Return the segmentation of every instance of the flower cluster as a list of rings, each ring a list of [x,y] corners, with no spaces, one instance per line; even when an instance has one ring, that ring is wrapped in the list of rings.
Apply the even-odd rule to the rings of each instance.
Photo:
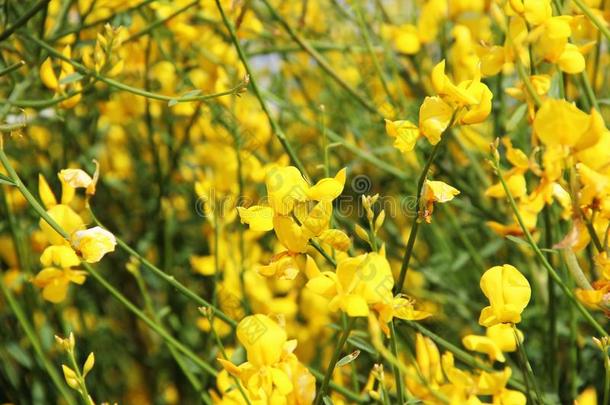
[[[128,404],[320,405],[375,404],[477,405],[572,404],[610,404],[610,129],[610,1],[594,0],[352,0],[348,1],[204,0],[3,1],[0,18],[0,403],[94,404],[97,397]]]

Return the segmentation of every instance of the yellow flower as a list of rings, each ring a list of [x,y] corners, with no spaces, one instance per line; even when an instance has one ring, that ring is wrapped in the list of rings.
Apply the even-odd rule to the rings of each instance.
[[[505,362],[506,358],[500,349],[493,340],[486,336],[472,335],[467,335],[462,339],[462,343],[466,349],[487,354],[491,361]]]
[[[426,97],[419,111],[419,128],[421,132],[428,140],[432,145],[436,145],[440,140],[443,133],[449,125],[453,116],[453,108],[440,97],[435,96],[433,97]]]
[[[415,309],[415,301],[400,295],[393,298],[389,304],[384,302],[374,305],[374,309],[379,313],[379,319],[381,330],[388,336],[391,334],[387,324],[392,321],[394,317],[405,320],[410,320],[412,321],[425,319],[433,315],[426,311]]]
[[[416,354],[416,362],[419,367],[422,376],[425,381],[435,386],[443,381],[443,377],[440,353],[437,347],[430,338],[417,333],[416,336],[415,348]]]
[[[411,122],[406,120],[392,121],[385,119],[385,126],[387,134],[394,139],[394,147],[403,153],[409,152],[413,150],[416,142],[420,134],[419,129],[416,125]]]
[[[315,395],[315,379],[307,369],[301,364],[293,353],[297,344],[296,340],[287,340],[285,329],[266,315],[256,314],[244,318],[238,324],[236,333],[239,341],[245,348],[247,355],[247,362],[237,366],[228,360],[218,359],[226,371],[238,378],[240,383],[244,388],[249,399],[252,403],[261,404],[311,403]],[[230,394],[230,398],[240,401],[238,395]]]
[[[479,319],[479,323],[484,326],[489,327],[499,323],[517,323],[521,321],[521,314],[529,302],[531,295],[531,291],[529,283],[525,277],[513,266],[506,264],[502,266],[495,266],[487,270],[480,279],[480,286],[485,296],[489,299],[490,305],[483,309]]]
[[[42,201],[45,208],[49,209],[57,204],[57,200],[46,180],[43,175],[39,174],[39,195]]]
[[[426,180],[422,192],[421,198],[424,209],[423,218],[430,224],[434,207],[434,203],[444,203],[452,200],[460,191],[449,185],[441,181],[436,181]]]
[[[560,69],[565,72],[571,74],[576,74],[585,71],[585,61],[584,57],[577,46],[568,42],[565,46],[563,51],[558,58],[557,63]]]
[[[272,208],[258,205],[255,205],[248,208],[241,207],[237,207],[238,212],[242,223],[249,225],[251,230],[256,231],[268,231],[273,229],[273,219],[274,213]]]
[[[346,178],[346,168],[342,169],[332,178],[323,178],[311,187],[301,175],[297,167],[274,167],[268,171],[266,181],[268,206],[256,205],[247,208],[241,207],[237,208],[242,223],[248,224],[253,231],[267,231],[273,229],[279,241],[287,250],[277,254],[268,265],[257,267],[259,274],[267,276],[278,276],[283,279],[292,279],[297,275],[299,266],[295,260],[297,255],[306,252],[309,247],[309,243],[312,238],[319,237],[321,241],[340,250],[346,250],[350,243],[349,238],[341,231],[329,229],[332,212],[332,201],[342,193]]]
[[[346,170],[344,167],[336,174],[334,178],[326,178],[322,179],[312,186],[306,189],[306,194],[309,199],[315,201],[330,201],[335,199],[342,193],[346,179]]]
[[[574,405],[597,405],[598,403],[597,396],[597,392],[595,387],[590,386],[583,390],[574,401]]]
[[[536,134],[543,143],[548,146],[559,145],[572,147],[579,151],[595,144],[600,138],[605,129],[603,121],[596,110],[593,110],[591,115],[587,114],[579,109],[574,105],[565,100],[548,99],[542,105],[538,111],[534,120],[533,125]]]
[[[80,264],[80,260],[74,251],[68,246],[63,245],[61,246],[51,246],[47,247],[41,256],[40,260],[44,268],[35,276],[32,282],[35,286],[43,289],[43,298],[48,301],[55,303],[61,302],[65,299],[70,282],[78,284],[83,284],[86,277],[86,272],[71,269]]]
[[[552,17],[552,9],[550,0],[523,0],[523,10],[524,16],[529,23],[535,26],[542,24],[547,20]]]
[[[500,323],[487,328],[486,336],[474,335],[467,335],[462,340],[463,345],[469,350],[487,354],[491,361],[505,362],[505,357],[503,352],[511,352],[515,351],[517,347],[516,343],[515,332],[512,325]],[[523,334],[519,331],[516,332],[520,342],[523,341]]]
[[[91,195],[95,194],[96,186],[99,175],[99,164],[94,160],[96,167],[95,173],[92,177],[81,169],[64,169],[59,172],[58,176],[64,187],[68,186],[74,189],[78,188],[82,188],[86,189],[86,194]]]
[[[478,71],[472,80],[465,80],[456,85],[451,80],[445,73],[445,61],[443,60],[432,69],[431,79],[432,85],[438,96],[426,97],[420,108],[419,117],[419,127],[421,132],[433,145],[439,142],[442,134],[454,121],[464,125],[468,125],[483,122],[491,112],[493,95],[487,86],[480,81],[480,75]]]
[[[603,206],[604,203],[610,195],[610,178],[590,168],[585,163],[577,163],[575,167],[582,185],[580,192],[578,201],[581,206],[588,207],[592,207]]]
[[[405,24],[398,26],[392,26],[384,24],[382,27],[382,36],[390,40],[395,48],[398,52],[411,55],[416,53],[420,50],[421,46],[418,34],[417,27],[411,24]]]
[[[67,205],[59,204],[50,208],[47,213],[58,225],[70,235],[79,230],[84,229],[84,224],[82,218]],[[58,233],[42,218],[39,223],[40,227],[50,244],[57,245],[68,244],[68,242]]]
[[[67,62],[61,61],[61,71],[58,78],[53,68],[52,60],[48,57],[41,65],[39,73],[43,84],[48,88],[60,95],[64,95],[70,91],[80,91],[82,87],[81,83],[78,81],[74,81],[68,84],[62,84],[62,80],[75,73],[73,66]],[[78,93],[67,99],[62,101],[58,104],[59,106],[67,109],[72,108],[79,102],[82,94]],[[67,58],[71,58],[71,50],[70,46],[66,46],[62,51],[63,56]]]
[[[378,304],[390,305],[393,301],[392,290],[394,282],[390,266],[383,253],[375,252],[341,260],[337,265],[336,273],[328,271],[316,274],[307,282],[307,287],[318,294],[330,299],[329,307],[332,311],[341,310],[351,317],[367,316],[369,312],[369,305],[374,306]]]
[[[116,239],[112,233],[98,226],[90,229],[76,231],[71,238],[71,243],[75,250],[80,254],[84,261],[91,263],[99,262],[104,255],[115,250],[116,243]]]
[[[519,330],[513,327],[509,324],[500,323],[487,328],[486,332],[486,336],[493,340],[494,342],[502,352],[513,352],[517,350],[517,342],[515,338],[515,329],[520,343],[524,340],[523,333]]]
[[[296,202],[302,202],[307,200],[307,191],[309,186],[297,168],[292,166],[287,167],[277,167],[272,169],[267,173],[266,180],[267,196],[269,204],[275,213],[282,215],[287,215],[291,213]]]
[[[256,315],[248,316],[241,320],[237,328],[237,337],[246,350],[248,362],[256,366],[269,366],[278,362],[282,354],[283,347],[287,340],[286,331],[270,318],[264,315],[258,314]]]

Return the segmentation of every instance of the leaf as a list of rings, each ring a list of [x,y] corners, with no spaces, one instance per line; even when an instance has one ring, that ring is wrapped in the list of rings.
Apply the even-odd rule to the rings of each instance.
[[[0,184],[5,184],[13,186],[17,185],[13,182],[14,181],[7,176],[2,174],[1,174],[0,175]]]
[[[196,89],[187,92],[182,95],[181,98],[189,98],[197,96],[202,93],[200,89]]]
[[[506,123],[506,130],[509,132],[515,130],[523,118],[527,110],[527,104],[524,103],[517,107],[513,113],[508,119]]]
[[[324,404],[327,405],[333,405],[333,402],[329,396],[324,396],[323,399]]]
[[[368,353],[375,355],[377,354],[377,352],[374,347],[364,340],[358,337],[353,337],[348,338],[348,342],[357,348]]]
[[[84,76],[78,72],[74,72],[62,78],[59,82],[59,84],[64,85],[66,85],[80,80],[85,77]]]
[[[6,351],[20,364],[26,368],[30,369],[32,366],[32,361],[30,357],[27,352],[26,352],[19,346],[13,342],[6,344]]]
[[[168,107],[172,107],[182,101],[182,99],[186,99],[198,96],[201,92],[201,90],[197,89],[186,92],[186,93],[183,94],[178,98],[170,100],[168,103]]]
[[[360,350],[355,350],[355,351],[345,356],[338,361],[336,365],[337,367],[341,367],[346,365],[352,362],[359,356],[360,352]]]
[[[511,235],[506,235],[505,237],[509,240],[515,243],[523,246],[530,247],[529,243],[522,239]]]

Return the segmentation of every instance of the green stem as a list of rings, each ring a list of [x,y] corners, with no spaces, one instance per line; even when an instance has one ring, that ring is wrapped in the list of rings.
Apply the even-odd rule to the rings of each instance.
[[[0,287],[12,311],[15,315],[20,325],[24,331],[34,350],[50,377],[54,385],[69,405],[76,405],[76,402],[64,384],[59,374],[51,362],[47,357],[37,336],[33,328],[20,305],[4,282],[3,274],[0,274]]]
[[[604,380],[604,394],[602,404],[608,404],[610,400],[610,356],[608,356],[608,347],[604,345],[604,366],[606,373]]]
[[[212,94],[192,96],[168,96],[150,92],[127,85],[102,75],[69,58],[66,57],[44,41],[30,35],[24,34],[25,37],[39,45],[54,57],[62,60],[70,64],[80,73],[92,77],[113,87],[139,96],[157,100],[175,103],[203,101],[229,95],[237,95],[244,89],[245,83],[243,82],[228,90]]]
[[[320,53],[315,50],[301,35],[296,32],[284,18],[280,16],[271,4],[266,0],[261,0],[263,1],[273,17],[279,22],[293,40],[299,44],[318,64],[321,68],[362,105],[372,113],[382,116],[375,106],[359,93],[350,85],[337,73]]]
[[[403,258],[399,276],[394,288],[394,294],[398,294],[402,291],[413,250],[419,227],[420,215],[419,209],[421,200],[421,194],[431,166],[443,143],[443,140],[447,137],[442,134],[441,139],[433,148],[431,153],[427,160],[418,180],[416,192],[415,211],[413,220],[407,244]],[[448,128],[450,128],[454,120],[453,116]]]
[[[89,394],[84,377],[81,372],[80,367],[77,362],[74,353],[73,349],[68,351],[68,357],[73,370],[77,377],[78,382],[80,389],[79,391],[86,405],[95,405]]]
[[[153,264],[128,245],[121,239],[115,236],[118,245],[125,251],[139,260],[143,265],[157,276],[175,288],[186,297],[196,303],[197,305],[206,307],[213,311],[215,316],[227,323],[233,328],[237,327],[237,322],[213,305],[176,280],[174,276],[168,274]],[[98,225],[106,229],[106,228],[95,216],[90,208],[89,212],[94,222]]]
[[[608,336],[608,334],[600,324],[595,319],[591,314],[579,301],[550,264],[538,246],[524,222],[511,192],[506,183],[500,168],[499,157],[495,155],[494,160],[498,177],[501,183],[513,212],[528,242],[545,269],[553,279],[560,287],[564,293],[587,321],[597,332],[604,336]]]
[[[8,38],[18,29],[23,26],[37,13],[45,7],[51,0],[40,0],[30,8],[30,9],[17,19],[14,24],[9,27],[3,32],[0,35],[0,43]]]
[[[322,383],[314,404],[318,405],[322,402],[323,398],[326,394],[330,380],[331,380],[337,361],[338,361],[344,346],[355,323],[355,318],[349,318],[346,326],[336,346],[330,362],[328,366]]]
[[[519,338],[516,326],[513,323],[513,331],[515,339],[519,354],[520,361],[522,362],[523,369],[525,369],[524,378],[528,379],[532,382],[538,403],[544,405],[545,401],[538,386],[538,384],[526,352],[522,343]]]
[[[116,289],[102,276],[97,271],[94,267],[83,261],[82,266],[116,299],[166,341],[170,345],[174,347],[204,371],[214,377],[217,375],[217,371],[207,363],[199,358],[195,353],[186,346],[180,342],[170,334],[161,326],[152,320]],[[53,226],[50,222],[49,225]]]
[[[586,71],[580,72],[581,83],[585,93],[589,102],[590,106],[594,108],[600,112],[600,107],[596,97],[593,89],[586,73]]]
[[[82,89],[70,91],[58,97],[54,97],[50,99],[37,100],[31,99],[18,99],[14,100],[8,99],[0,99],[0,104],[5,104],[23,108],[36,108],[40,109],[56,105],[76,95],[85,93],[87,91],[92,88],[95,82],[91,82],[82,88]]]
[[[6,67],[0,70],[0,77],[12,72],[13,71],[18,69],[26,64],[25,61],[21,60],[20,61]]]
[[[305,167],[296,154],[279,125],[271,113],[261,94],[258,84],[254,76],[247,57],[239,41],[233,24],[228,18],[219,0],[215,0],[218,9],[220,13],[225,26],[229,32],[231,39],[246,70],[249,76],[250,82],[255,96],[258,100],[264,113],[267,117],[272,130],[295,165],[304,176],[308,178]]]
[[[394,365],[392,365],[394,375],[395,379],[396,388],[398,403],[402,405],[405,401],[404,400],[404,392],[402,376],[399,368]],[[396,358],[398,358],[398,351],[397,338],[395,328],[394,321],[390,322],[390,342],[392,355]]]
[[[387,98],[394,107],[395,105],[394,101],[385,76],[382,70],[378,59],[372,44],[371,40],[366,23],[359,0],[353,3],[358,18],[358,22],[360,30],[362,34],[365,44],[370,56],[376,71],[378,75]]]
[[[542,104],[540,97],[535,90],[531,81],[529,77],[525,71],[524,67],[520,60],[517,60],[516,63],[517,71],[520,78],[525,86],[527,91],[533,100],[536,107],[540,107]]]
[[[332,390],[343,396],[347,399],[356,403],[367,403],[367,400],[356,393],[342,386],[337,384],[330,380],[329,386]],[[309,371],[313,374],[317,381],[323,381],[325,375],[317,369],[308,366]]]
[[[205,401],[204,392],[205,392],[199,380],[193,374],[180,356],[181,356],[174,347],[168,344],[167,347],[170,353],[180,368],[195,391],[202,396],[202,400]],[[141,275],[138,268],[133,274],[141,294],[144,300],[145,309],[156,323],[163,326],[162,322],[155,310],[154,305],[147,288],[146,284]]]
[[[548,302],[548,330],[550,342],[549,343],[548,354],[549,361],[548,366],[548,370],[551,376],[551,384],[554,391],[558,390],[558,372],[556,365],[559,359],[557,348],[558,346],[557,321],[557,298],[555,290],[555,283],[551,277],[547,280]],[[546,206],[543,212],[543,216],[545,232],[545,243],[547,248],[551,249],[553,244],[552,223],[551,218],[550,207]],[[551,265],[553,261],[551,252],[547,252],[547,259]]]
[[[202,360],[191,350],[165,331],[165,329],[149,318],[138,308],[117,290],[88,263],[82,262],[83,267],[115,298],[130,311],[156,332],[165,340],[176,348],[196,364],[204,371],[215,377],[217,373],[216,370]],[[3,165],[11,178],[29,204],[43,220],[49,224],[54,230],[67,240],[71,237],[44,209],[23,183],[10,163],[3,149],[0,147],[0,161]]]

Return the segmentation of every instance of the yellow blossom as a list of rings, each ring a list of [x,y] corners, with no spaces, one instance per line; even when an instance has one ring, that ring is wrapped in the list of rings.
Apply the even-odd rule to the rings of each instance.
[[[116,244],[116,239],[112,233],[98,226],[85,230],[76,231],[71,238],[71,243],[75,250],[80,254],[84,261],[91,263],[97,263],[106,254],[114,251]]]
[[[86,272],[72,269],[80,264],[80,260],[74,251],[68,246],[63,245],[61,246],[50,246],[46,248],[40,259],[43,269],[33,278],[32,283],[43,290],[42,294],[44,299],[51,302],[56,303],[62,302],[66,297],[68,287],[71,282],[78,284],[83,284],[86,277]]]
[[[489,327],[499,323],[517,323],[521,321],[521,313],[527,305],[530,299],[531,291],[529,283],[525,277],[513,266],[507,264],[500,266],[495,266],[487,270],[480,279],[480,286],[485,296],[489,299],[490,305],[482,310],[479,320],[479,323],[484,326]]]

